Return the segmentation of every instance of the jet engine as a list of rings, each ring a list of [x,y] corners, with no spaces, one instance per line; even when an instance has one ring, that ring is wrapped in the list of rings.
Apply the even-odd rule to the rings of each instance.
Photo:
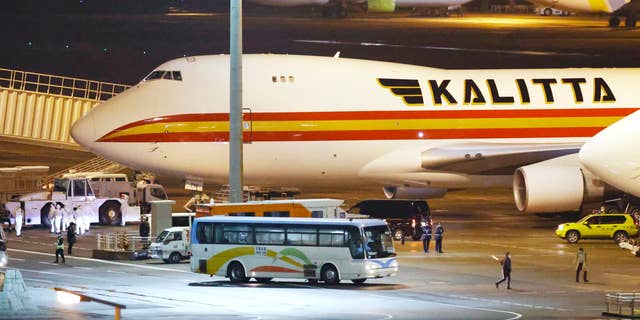
[[[387,199],[426,199],[439,198],[443,197],[447,193],[447,189],[442,188],[420,187],[406,187],[388,186],[384,186],[383,191]]]
[[[519,211],[532,213],[579,211],[584,202],[601,200],[604,195],[604,184],[590,173],[576,166],[558,166],[535,164],[516,169],[513,182],[513,190],[516,205]]]
[[[396,7],[395,2],[395,0],[367,0],[367,12],[380,13],[390,13],[394,12]]]

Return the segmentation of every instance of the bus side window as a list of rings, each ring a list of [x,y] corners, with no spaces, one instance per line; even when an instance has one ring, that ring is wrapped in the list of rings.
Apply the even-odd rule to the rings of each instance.
[[[210,244],[214,243],[213,230],[214,232],[213,225],[214,224],[208,223],[199,223],[197,227],[197,238],[199,243],[206,244]]]
[[[228,240],[228,243],[239,244],[254,244],[253,230],[250,225],[232,224],[224,225],[223,238],[223,243]]]
[[[312,218],[323,218],[323,211],[321,210],[314,210],[310,213],[312,213]]]
[[[289,211],[265,211],[263,215],[265,217],[289,217],[290,215]]]
[[[319,229],[319,245],[321,246],[340,247],[345,246],[345,230],[341,228],[330,228],[325,229]]]
[[[285,243],[285,231],[284,227],[280,226],[267,226],[262,225],[262,226],[255,226],[256,240],[256,244],[273,245],[281,245]]]
[[[297,225],[297,227],[287,228],[287,245],[293,245],[316,246],[317,244],[317,228],[314,226],[306,226],[302,227]]]

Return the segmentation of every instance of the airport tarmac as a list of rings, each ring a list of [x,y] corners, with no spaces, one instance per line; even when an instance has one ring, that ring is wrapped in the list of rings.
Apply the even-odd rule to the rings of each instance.
[[[554,235],[555,226],[566,218],[544,218],[516,213],[508,193],[494,191],[454,193],[447,199],[432,201],[433,217],[445,226],[444,254],[434,253],[432,241],[430,254],[424,254],[420,241],[395,242],[401,269],[396,277],[370,280],[360,288],[346,281],[337,286],[311,286],[303,282],[280,279],[271,284],[232,285],[225,278],[191,274],[187,262],[173,265],[151,260],[113,262],[88,259],[95,242],[95,233],[121,231],[122,227],[93,227],[89,236],[83,236],[74,248],[76,255],[67,257],[67,264],[53,264],[53,244],[55,237],[45,229],[25,229],[22,238],[16,238],[11,232],[9,246],[9,267],[20,269],[39,312],[29,316],[57,319],[107,319],[114,309],[94,304],[62,305],[57,302],[52,288],[57,286],[79,291],[95,297],[127,305],[122,317],[134,319],[151,316],[155,319],[179,316],[183,319],[207,318],[320,319],[518,319],[599,319],[605,309],[604,298],[606,293],[637,291],[639,259],[621,249],[612,241],[599,240],[585,241],[572,245]],[[512,290],[493,286],[500,276],[500,266],[491,256],[503,256],[506,251],[512,252],[513,270]],[[579,247],[585,247],[589,258],[589,283],[576,283],[573,259]],[[125,228],[135,232],[138,226],[132,225]]]
[[[443,199],[430,201],[435,218],[443,222],[446,230],[443,254],[422,254],[419,241],[397,246],[401,270],[397,277],[370,281],[364,286],[310,287],[303,283],[282,281],[269,285],[233,286],[223,279],[190,274],[187,264],[167,265],[149,261],[125,262],[118,264],[70,257],[65,266],[51,264],[54,238],[43,229],[25,230],[24,237],[17,239],[11,235],[10,266],[21,269],[41,312],[28,316],[61,319],[109,318],[113,310],[92,304],[61,306],[56,301],[51,287],[62,286],[126,304],[124,318],[170,318],[234,318],[379,319],[517,319],[593,319],[602,317],[605,293],[635,291],[638,283],[637,264],[639,260],[609,241],[587,241],[572,246],[554,236],[554,229],[564,218],[545,218],[517,213],[508,190],[454,192]],[[599,67],[640,67],[640,30],[606,28],[607,17],[551,17],[499,15],[473,15],[445,18],[359,16],[343,20],[329,20],[297,14],[288,16],[281,13],[276,16],[248,15],[245,19],[245,52],[332,55],[339,50],[342,57],[372,59],[447,68]],[[0,67],[133,84],[162,62],[187,55],[228,53],[228,17],[224,14],[100,16],[76,16],[72,15],[38,16],[0,13],[7,28],[0,29],[3,45],[0,55]],[[93,157],[90,153],[3,142],[0,146],[0,166],[49,164],[54,172]],[[490,255],[502,256],[507,250],[513,253],[513,290],[495,289],[500,267]],[[589,284],[574,283],[573,257],[580,245],[589,252]],[[160,181],[171,189],[170,197],[186,202],[180,178],[160,177]],[[381,197],[383,193],[364,188],[350,191],[350,200]],[[96,240],[83,237],[75,249],[79,257],[87,257]],[[95,227],[91,233],[113,231],[120,229]]]

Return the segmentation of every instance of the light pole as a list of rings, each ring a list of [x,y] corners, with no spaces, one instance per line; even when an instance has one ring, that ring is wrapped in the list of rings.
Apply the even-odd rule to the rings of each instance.
[[[242,117],[242,0],[231,0],[230,5],[230,108],[229,125],[230,129],[229,134],[229,182],[230,188],[229,201],[233,203],[238,203],[243,201],[242,190],[243,192],[243,146]]]

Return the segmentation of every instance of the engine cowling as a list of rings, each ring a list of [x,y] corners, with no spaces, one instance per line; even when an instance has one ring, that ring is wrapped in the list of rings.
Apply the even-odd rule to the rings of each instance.
[[[581,168],[574,166],[561,166],[535,165],[525,166],[517,169],[514,174],[513,187],[514,196],[516,205],[519,211],[540,213],[547,212],[554,212],[575,211],[579,210],[585,200],[591,200],[595,198],[602,197],[604,188],[595,184],[590,178],[587,182]]]
[[[388,186],[383,187],[383,191],[387,199],[428,199],[439,198],[443,197],[446,193],[448,189],[441,188],[419,187],[406,187]]]
[[[395,2],[395,0],[367,0],[367,12],[378,13],[392,13],[394,12],[396,7]]]

